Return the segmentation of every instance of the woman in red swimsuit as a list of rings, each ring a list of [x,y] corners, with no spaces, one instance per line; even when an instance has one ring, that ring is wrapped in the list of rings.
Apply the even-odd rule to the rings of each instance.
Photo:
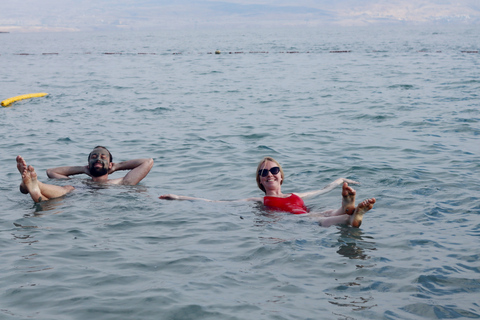
[[[363,214],[372,209],[373,205],[376,201],[375,198],[368,199],[355,206],[355,199],[356,191],[347,184],[357,182],[341,178],[334,181],[322,189],[310,192],[282,194],[281,188],[284,178],[284,173],[280,164],[274,159],[270,157],[265,157],[259,164],[257,168],[256,180],[258,186],[266,195],[262,198],[249,198],[236,201],[257,201],[262,202],[268,209],[288,212],[294,214],[303,214],[318,221],[323,226],[328,226],[336,224],[348,224],[354,227],[360,227],[363,218]],[[309,197],[323,194],[332,190],[336,187],[342,185],[342,206],[338,209],[317,213],[309,212],[302,199]],[[197,200],[214,201],[212,200],[167,194],[159,197],[160,199],[173,200]]]
[[[314,219],[320,222],[322,226],[329,226],[335,224],[348,224],[359,228],[363,218],[363,214],[371,209],[376,201],[375,198],[365,200],[356,207],[355,202],[356,191],[347,184],[350,183],[358,183],[351,180],[341,178],[334,181],[322,189],[310,192],[283,194],[281,188],[284,178],[283,170],[280,164],[274,159],[270,157],[266,157],[258,164],[256,180],[258,187],[266,193],[263,202],[266,207],[274,210],[285,211],[294,214],[305,214]],[[305,198],[322,194],[330,191],[341,184],[342,186],[342,206],[336,210],[331,210],[319,213],[309,212],[305,206],[303,200]]]

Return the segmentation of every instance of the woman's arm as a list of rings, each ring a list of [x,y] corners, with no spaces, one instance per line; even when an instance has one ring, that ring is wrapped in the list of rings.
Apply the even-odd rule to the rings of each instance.
[[[167,195],[162,195],[158,198],[160,199],[167,200],[198,200],[210,202],[231,202],[252,201],[258,201],[260,202],[264,200],[261,198],[250,198],[235,200],[213,200],[202,198],[198,198],[186,196],[177,195],[173,194],[165,194]]]
[[[319,190],[301,193],[296,193],[299,197],[304,198],[312,197],[326,193],[332,190],[338,186],[343,185],[343,183],[355,184],[359,184],[359,182],[343,178],[339,178],[329,184],[323,188]]]

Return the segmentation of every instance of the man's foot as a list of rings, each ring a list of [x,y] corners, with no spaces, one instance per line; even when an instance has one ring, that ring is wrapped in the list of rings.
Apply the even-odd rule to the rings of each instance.
[[[16,159],[17,164],[17,168],[21,175],[23,175],[23,173],[27,168],[27,164],[23,157],[22,158],[19,154]],[[24,183],[22,182],[19,187],[22,194],[28,194],[28,191]]]
[[[355,199],[356,191],[352,188],[347,185],[349,184],[345,182],[343,185],[342,190],[342,210],[344,214],[352,215],[354,213],[355,209]]]
[[[40,202],[48,199],[44,199],[43,195],[42,195],[38,184],[37,175],[33,167],[29,166],[24,169],[24,170],[22,174],[22,180],[23,184],[27,191],[35,202]]]
[[[350,218],[350,223],[352,227],[356,227],[356,228],[360,227],[361,224],[363,219],[363,215],[368,211],[372,209],[374,204],[376,201],[375,197],[364,201],[359,204]]]
[[[19,155],[18,155],[16,159],[17,164],[17,168],[20,173],[23,174],[24,171],[27,167],[26,160],[25,162],[24,158]]]

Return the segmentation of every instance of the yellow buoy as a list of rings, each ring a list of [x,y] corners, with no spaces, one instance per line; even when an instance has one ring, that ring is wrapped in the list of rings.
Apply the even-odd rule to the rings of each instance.
[[[21,100],[38,97],[42,97],[48,95],[48,93],[33,93],[31,94],[26,94],[9,98],[10,99],[3,100],[1,103],[2,106],[6,107],[13,103],[14,102]]]

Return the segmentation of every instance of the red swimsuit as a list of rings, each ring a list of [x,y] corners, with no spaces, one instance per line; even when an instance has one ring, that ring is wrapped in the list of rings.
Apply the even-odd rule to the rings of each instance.
[[[307,208],[305,206],[303,200],[299,196],[295,194],[291,194],[290,196],[284,198],[280,197],[264,196],[264,205],[271,209],[288,212],[294,214],[304,214],[308,212]]]

